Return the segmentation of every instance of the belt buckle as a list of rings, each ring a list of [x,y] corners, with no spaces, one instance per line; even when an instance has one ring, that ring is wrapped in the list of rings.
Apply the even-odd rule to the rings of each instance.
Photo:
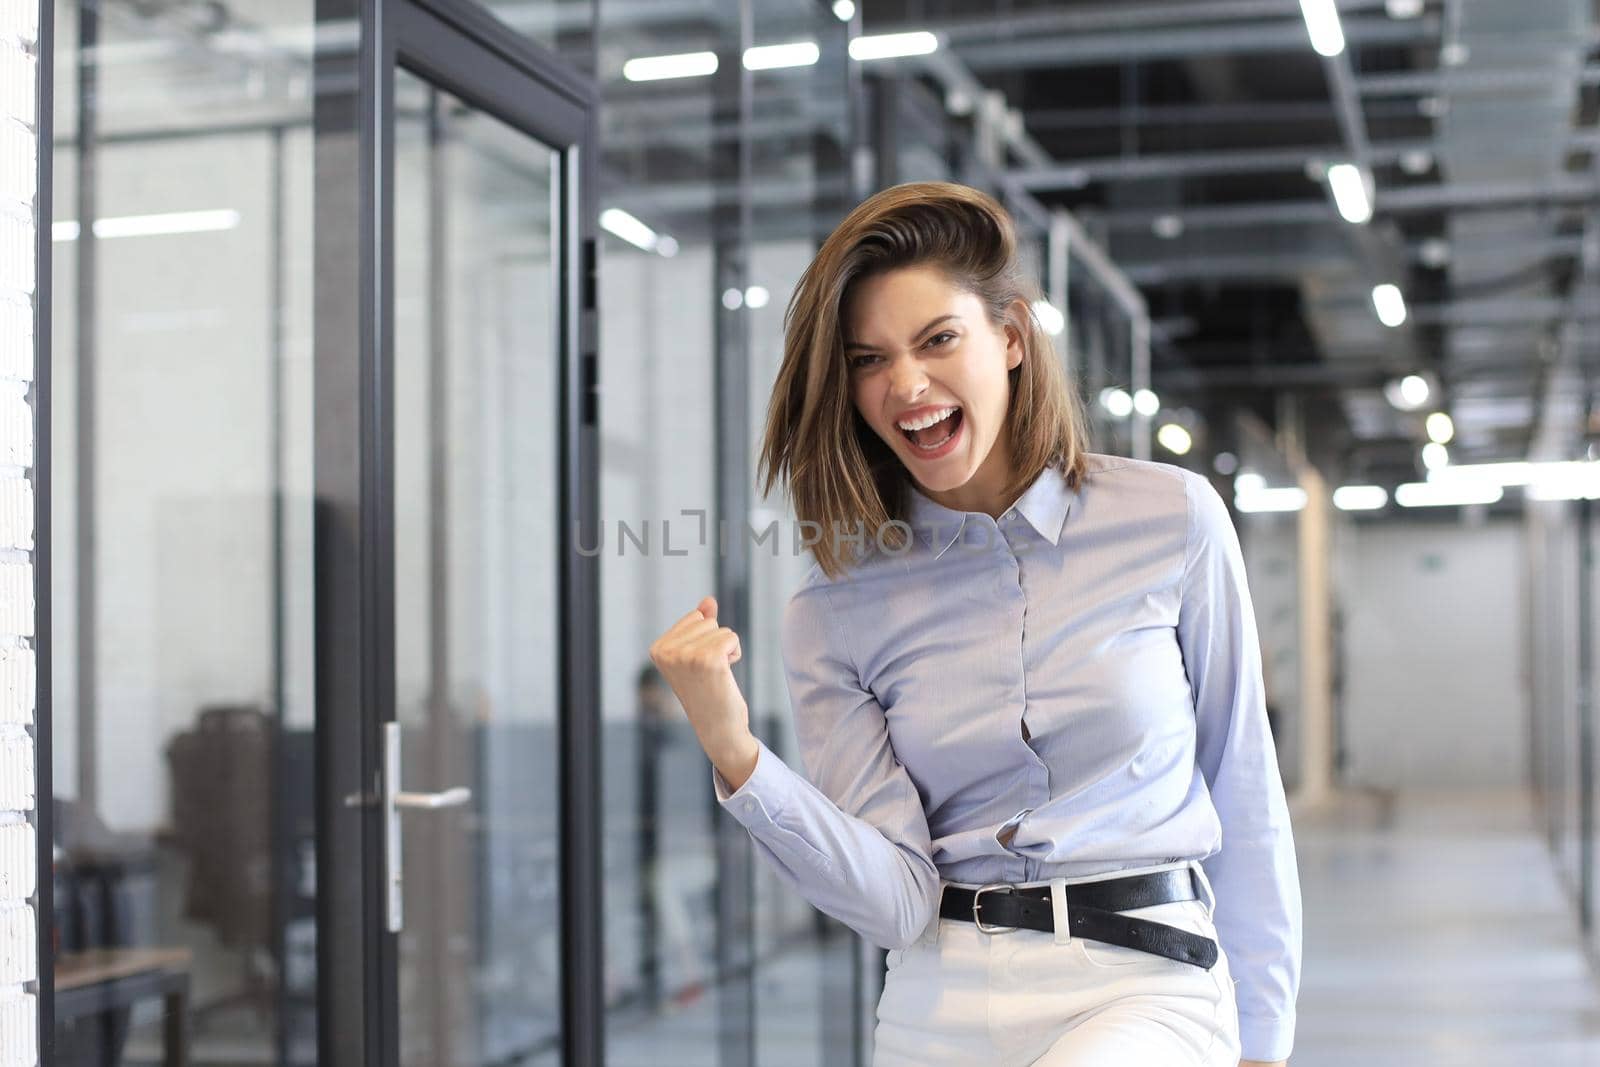
[[[1017,927],[1009,926],[989,925],[984,923],[979,914],[981,897],[986,892],[1003,890],[1008,894],[1014,892],[1014,887],[1004,883],[996,883],[983,886],[975,891],[972,904],[973,920],[979,931],[990,934],[1001,933],[1015,931]]]

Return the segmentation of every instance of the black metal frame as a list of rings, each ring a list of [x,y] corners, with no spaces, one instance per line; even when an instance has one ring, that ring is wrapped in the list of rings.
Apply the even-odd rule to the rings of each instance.
[[[97,617],[96,494],[92,491],[96,480],[97,286],[98,239],[91,221],[98,217],[95,174],[97,117],[93,102],[98,97],[99,67],[85,58],[99,43],[99,5],[80,4],[77,23],[76,78],[78,151],[75,158],[75,201],[79,227],[73,260],[75,333],[74,406],[75,466],[73,490],[75,501],[73,564],[75,574],[74,645],[76,798],[87,810],[98,810],[98,714],[97,631],[92,621]]]
[[[53,133],[52,97],[54,38],[53,0],[38,0],[38,53],[36,67],[36,149],[34,355],[32,409],[34,440],[34,566],[35,630],[33,644],[35,663],[35,778],[36,880],[37,1044],[41,1064],[53,1064],[55,1035],[53,847],[54,834],[51,657],[51,455],[50,448],[51,416],[50,332],[51,317]]]
[[[1577,907],[1580,927],[1586,938],[1592,938],[1595,926],[1594,899],[1596,876],[1595,808],[1596,800],[1595,760],[1594,635],[1594,501],[1587,497],[1578,502],[1577,621],[1577,707],[1579,788],[1578,816],[1579,876]],[[1594,385],[1592,376],[1584,375],[1584,425],[1589,425],[1594,411]]]
[[[340,1067],[388,1067],[399,1062],[396,940],[384,923],[382,828],[376,804],[379,732],[394,713],[393,486],[393,74],[400,65],[557,150],[561,166],[557,255],[561,473],[557,584],[564,636],[560,675],[561,917],[563,969],[562,1044],[566,1064],[602,1063],[603,1010],[600,859],[598,558],[576,552],[577,543],[594,543],[599,520],[594,260],[598,95],[590,79],[557,56],[508,30],[485,9],[464,0],[318,0],[318,21],[355,18],[363,29],[355,98],[317,98],[318,296],[335,290],[317,312],[315,373],[317,406],[316,499],[319,941],[319,1062]],[[354,265],[357,281],[354,305],[340,304],[336,289]]]
[[[750,474],[748,458],[748,362],[750,346],[748,314],[724,305],[720,295],[729,288],[742,292],[748,284],[752,218],[750,197],[751,157],[748,132],[752,116],[752,77],[741,58],[753,42],[752,0],[735,0],[725,16],[734,32],[719,37],[719,64],[711,86],[713,125],[736,124],[740,135],[713,145],[711,183],[719,192],[712,206],[712,291],[702,297],[712,302],[715,445],[713,458],[716,519],[737,529],[750,507]],[[724,1067],[743,1067],[756,1061],[754,957],[754,859],[747,832],[737,821],[722,816],[708,778],[706,791],[712,822],[716,875],[714,888],[717,1001],[717,1062]],[[725,550],[717,552],[714,576],[720,623],[746,631],[750,615],[750,568],[744,538],[729,536]],[[731,666],[740,689],[748,693],[749,663],[747,659]]]

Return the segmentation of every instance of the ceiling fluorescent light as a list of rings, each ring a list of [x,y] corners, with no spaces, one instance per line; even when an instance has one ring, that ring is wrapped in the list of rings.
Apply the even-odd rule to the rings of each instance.
[[[815,42],[803,41],[784,44],[750,47],[743,54],[743,66],[750,71],[776,69],[815,65],[820,59],[819,47]]]
[[[852,58],[859,61],[930,54],[938,49],[938,39],[933,33],[922,31],[916,32],[859,36],[849,42],[849,53]]]
[[[1539,471],[1528,484],[1526,494],[1530,500],[1572,500],[1600,498],[1600,462],[1580,462],[1538,464],[1548,470]]]
[[[610,208],[602,211],[599,220],[601,227],[621,239],[645,251],[655,251],[658,243],[657,234],[648,226],[629,213],[619,208]]]
[[[1426,402],[1431,393],[1430,387],[1425,379],[1418,375],[1409,375],[1402,379],[1399,385],[1400,394],[1404,400],[1414,408],[1419,407]]]
[[[1428,473],[1427,484],[1434,485],[1499,488],[1513,486],[1525,486],[1528,499],[1551,500],[1593,498],[1600,494],[1600,462],[1586,461],[1551,461],[1541,462],[1511,461],[1509,462],[1473,464],[1448,467]]]
[[[1406,318],[1406,306],[1400,289],[1392,284],[1386,283],[1376,286],[1372,291],[1372,299],[1378,318],[1385,326],[1393,328],[1402,325]]]
[[[238,212],[230,209],[102,218],[95,220],[93,229],[96,238],[107,238],[190,233],[228,230],[237,227],[240,217]]]
[[[1338,509],[1346,511],[1380,510],[1387,503],[1388,497],[1387,491],[1382,486],[1366,485],[1348,485],[1334,489],[1333,502]]]
[[[240,212],[230,209],[216,209],[188,212],[106,217],[95,220],[93,230],[95,237],[101,239],[141,236],[150,236],[222,231],[236,228],[240,220]],[[52,224],[52,241],[57,242],[77,240],[80,232],[79,222],[72,220],[61,220]]]
[[[1562,461],[1532,462],[1518,461],[1493,464],[1473,464],[1430,471],[1427,475],[1427,485],[1500,488],[1512,485],[1526,486],[1526,496],[1534,501],[1573,501],[1600,496],[1600,462],[1566,459]]]
[[[1337,57],[1344,49],[1345,43],[1337,10],[1333,0],[1300,0],[1300,4],[1312,46],[1317,53],[1325,57]]]
[[[1132,397],[1124,389],[1110,387],[1102,390],[1099,396],[1099,401],[1102,407],[1114,418],[1125,418],[1134,411],[1134,403]]]
[[[712,75],[719,68],[716,53],[705,51],[697,52],[633,58],[623,64],[623,74],[625,79],[636,82]]]
[[[1176,423],[1166,423],[1161,426],[1157,434],[1157,440],[1163,447],[1177,455],[1183,455],[1188,453],[1192,446],[1192,437],[1185,428]]]
[[[1491,504],[1501,500],[1504,491],[1501,486],[1454,479],[1417,483],[1406,483],[1398,486],[1395,492],[1395,502],[1404,507],[1461,506],[1476,504]]]
[[[1428,473],[1427,478],[1430,483],[1437,481],[1466,482],[1498,486],[1517,486],[1529,484],[1536,476],[1536,469],[1549,465],[1518,461],[1507,462],[1452,465]]]
[[[1364,175],[1355,164],[1343,163],[1328,167],[1328,178],[1340,215],[1353,224],[1364,224],[1371,218],[1372,206],[1368,194]]]

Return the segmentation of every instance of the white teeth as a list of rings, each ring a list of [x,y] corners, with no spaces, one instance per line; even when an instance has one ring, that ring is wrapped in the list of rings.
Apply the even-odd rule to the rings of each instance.
[[[903,430],[914,431],[928,427],[948,417],[959,408],[952,406],[931,413],[919,419],[898,422],[897,426]]]

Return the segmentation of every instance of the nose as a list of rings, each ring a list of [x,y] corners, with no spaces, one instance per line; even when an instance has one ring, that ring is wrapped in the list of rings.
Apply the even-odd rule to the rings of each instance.
[[[911,358],[906,357],[895,359],[890,368],[892,394],[899,403],[908,404],[921,396],[926,390],[927,378],[919,362]]]

